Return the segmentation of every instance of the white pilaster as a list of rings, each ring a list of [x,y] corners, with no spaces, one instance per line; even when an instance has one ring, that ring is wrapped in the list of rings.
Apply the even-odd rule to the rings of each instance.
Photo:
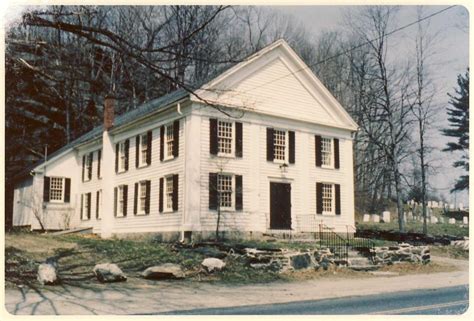
[[[101,186],[102,184],[102,208],[101,231],[101,237],[105,238],[109,238],[112,236],[114,221],[114,189],[115,167],[115,154],[113,141],[111,136],[108,131],[104,131],[103,134],[102,163],[101,167],[102,179]]]

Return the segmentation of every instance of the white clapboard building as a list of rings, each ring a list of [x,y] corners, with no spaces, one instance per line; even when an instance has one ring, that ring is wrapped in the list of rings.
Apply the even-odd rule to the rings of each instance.
[[[284,40],[279,40],[227,70],[191,94],[181,89],[142,105],[122,115],[114,117],[115,100],[112,95],[104,98],[104,125],[96,128],[50,155],[47,160],[37,165],[15,185],[13,226],[29,226],[33,229],[45,228],[51,230],[87,228],[104,237],[137,233],[157,233],[172,239],[185,236],[202,237],[212,234],[216,227],[218,207],[221,213],[220,230],[229,235],[252,236],[268,233],[300,233],[317,231],[321,223],[341,233],[354,224],[353,133],[358,129],[355,122]]]

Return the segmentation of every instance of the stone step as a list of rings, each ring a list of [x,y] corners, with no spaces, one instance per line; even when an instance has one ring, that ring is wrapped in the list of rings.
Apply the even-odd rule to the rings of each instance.
[[[360,257],[356,258],[349,258],[348,261],[349,266],[362,266],[369,265],[371,264],[369,260],[367,258],[363,257]]]

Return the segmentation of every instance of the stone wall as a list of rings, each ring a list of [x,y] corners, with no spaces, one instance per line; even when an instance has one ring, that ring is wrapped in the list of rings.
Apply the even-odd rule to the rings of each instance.
[[[381,265],[387,265],[400,263],[405,262],[417,263],[421,263],[425,264],[430,262],[430,250],[428,246],[413,246],[406,243],[402,243],[395,246],[385,247],[375,247],[373,251],[374,255],[374,263]]]

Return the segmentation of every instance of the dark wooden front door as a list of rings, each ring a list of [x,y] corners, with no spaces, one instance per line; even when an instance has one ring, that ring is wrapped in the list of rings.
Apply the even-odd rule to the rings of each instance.
[[[276,183],[270,182],[270,229],[291,229],[291,184],[285,183]]]

